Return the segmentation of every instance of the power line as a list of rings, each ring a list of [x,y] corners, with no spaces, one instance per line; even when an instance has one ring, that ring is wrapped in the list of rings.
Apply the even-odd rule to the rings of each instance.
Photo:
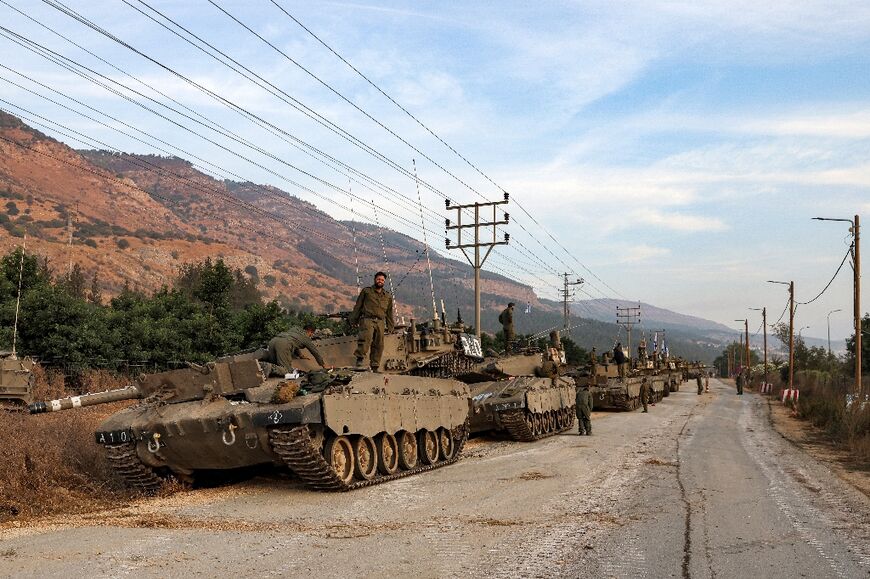
[[[807,302],[798,302],[798,304],[803,305],[807,305],[812,303],[821,297],[829,288],[840,272],[847,259],[851,254],[854,244],[851,244],[848,249],[844,257],[836,271],[833,276],[828,283],[817,296]]]

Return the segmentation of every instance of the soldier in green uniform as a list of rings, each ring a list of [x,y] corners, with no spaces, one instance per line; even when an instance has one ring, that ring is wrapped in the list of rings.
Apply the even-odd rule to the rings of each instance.
[[[591,393],[588,385],[583,385],[578,388],[576,392],[576,413],[578,421],[578,435],[591,435],[591,414],[593,402]]]
[[[650,389],[646,376],[642,380],[640,387],[640,398],[643,408],[644,413],[648,412],[648,401],[650,393]]]
[[[696,377],[697,387],[697,394],[700,395],[704,392],[703,382],[700,374]]]
[[[321,367],[325,366],[324,360],[311,339],[315,328],[308,323],[304,328],[292,327],[286,331],[279,334],[270,340],[268,344],[268,351],[269,361],[277,366],[271,371],[282,376],[293,369],[294,353],[303,347],[310,352]]]
[[[743,395],[744,379],[743,373],[742,371],[737,375],[736,379],[737,395]]]
[[[512,345],[515,338],[514,324],[513,319],[513,312],[515,304],[511,301],[498,317],[498,321],[502,324],[505,341],[505,352],[510,353],[512,349]]]
[[[354,353],[357,367],[363,367],[364,359],[368,352],[371,371],[378,371],[384,346],[384,333],[394,331],[394,324],[393,297],[384,287],[387,275],[383,272],[377,272],[374,277],[374,284],[369,287],[363,288],[348,319],[351,324],[359,326],[357,347]]]

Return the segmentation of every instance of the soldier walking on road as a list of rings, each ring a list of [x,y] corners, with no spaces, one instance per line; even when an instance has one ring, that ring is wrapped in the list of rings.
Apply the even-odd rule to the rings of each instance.
[[[640,398],[643,408],[644,413],[648,412],[648,400],[650,392],[650,388],[646,377],[644,377],[641,382],[640,389]]]
[[[321,367],[325,366],[324,360],[311,339],[314,332],[314,327],[307,323],[304,328],[292,327],[286,331],[279,334],[269,341],[268,346],[269,361],[277,366],[271,371],[282,376],[291,371],[293,367],[294,352],[302,348],[306,349],[310,352]]]
[[[513,317],[514,303],[511,301],[498,317],[498,321],[502,324],[505,341],[505,353],[511,353],[512,349],[512,345],[515,338],[514,324]]]
[[[741,395],[743,394],[743,390],[744,382],[743,374],[742,372],[737,375],[736,379],[737,395]]]
[[[578,423],[578,435],[591,435],[591,414],[593,403],[592,397],[588,384],[578,387],[576,394],[576,412]]]
[[[376,372],[379,368],[384,345],[384,332],[392,333],[395,327],[393,305],[393,297],[384,287],[387,275],[383,272],[377,272],[374,277],[374,284],[369,287],[363,288],[348,319],[351,325],[359,325],[357,347],[354,353],[357,367],[362,368],[367,353],[371,369]]]

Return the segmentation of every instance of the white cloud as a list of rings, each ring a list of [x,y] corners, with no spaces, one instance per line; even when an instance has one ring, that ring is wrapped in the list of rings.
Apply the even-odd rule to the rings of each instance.
[[[616,260],[620,263],[632,263],[645,261],[649,259],[663,257],[671,254],[670,250],[666,248],[652,246],[644,244],[640,244],[626,248],[619,253],[620,257]]]
[[[627,218],[629,222],[645,224],[675,231],[688,232],[717,232],[727,230],[728,226],[719,218],[670,211],[666,213],[656,209],[639,209],[630,212]]]

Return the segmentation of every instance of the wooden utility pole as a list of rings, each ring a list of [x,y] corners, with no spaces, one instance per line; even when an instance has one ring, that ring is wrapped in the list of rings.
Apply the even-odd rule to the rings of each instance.
[[[450,237],[446,238],[446,249],[460,249],[474,270],[475,278],[475,325],[476,335],[479,339],[481,335],[481,310],[480,271],[482,266],[494,247],[498,245],[506,245],[509,241],[509,234],[505,232],[503,241],[497,241],[497,225],[507,225],[509,221],[509,214],[505,212],[503,220],[498,220],[496,212],[499,205],[504,205],[508,203],[509,195],[505,192],[503,201],[470,204],[466,205],[452,205],[449,199],[445,200],[446,209],[457,211],[457,224],[451,225],[450,219],[446,219],[446,230],[457,230],[457,245],[451,245]],[[474,224],[462,224],[462,215],[464,209],[474,209]],[[482,207],[492,207],[492,221],[482,223],[480,212]],[[480,231],[482,227],[492,227],[492,241],[481,241]],[[462,234],[464,229],[474,228],[474,243],[464,243]],[[473,260],[465,249],[474,248]],[[482,258],[480,248],[488,248]]]
[[[568,273],[563,273],[564,285],[562,292],[563,304],[563,314],[564,318],[563,329],[565,335],[570,336],[570,321],[569,298],[574,296],[573,290],[569,292],[569,286],[578,286],[586,282],[582,277],[573,282],[568,282]]]
[[[631,343],[631,329],[635,324],[640,323],[641,309],[640,302],[637,307],[623,307],[617,306],[617,323],[626,329],[628,338],[628,357],[630,361],[632,356]]]
[[[789,330],[789,389],[794,389],[794,308],[794,283],[792,280],[789,284],[789,313],[790,317]]]
[[[745,321],[745,330],[746,362],[746,366],[751,369],[751,356],[749,335],[748,328],[748,318],[743,321]]]
[[[768,361],[767,338],[766,306],[762,310],[763,319],[764,341],[764,380],[765,384],[768,384]]]
[[[859,214],[854,216],[853,231],[854,244],[853,249],[854,295],[855,339],[855,373],[856,391],[859,396],[859,400],[864,401],[864,395],[862,381],[862,328],[860,299],[861,295],[860,291],[860,231]]]

